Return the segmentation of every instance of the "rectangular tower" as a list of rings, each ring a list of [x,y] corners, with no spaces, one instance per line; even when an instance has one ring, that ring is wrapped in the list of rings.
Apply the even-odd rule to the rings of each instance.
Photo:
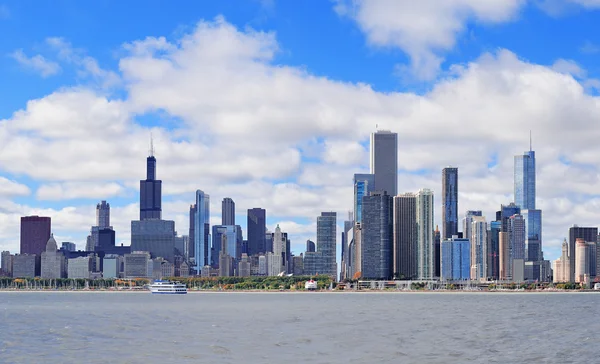
[[[196,210],[194,218],[194,249],[197,274],[200,275],[202,268],[207,265],[211,265],[212,261],[209,226],[210,220],[209,199],[209,195],[200,190],[196,190]]]
[[[392,254],[393,231],[392,226],[393,213],[392,198],[385,192],[374,192],[369,196],[363,197],[362,215],[363,219],[361,233],[361,277],[371,279],[389,279],[393,273]]]
[[[34,254],[38,256],[44,251],[51,234],[51,217],[30,216],[21,217],[20,254]]]
[[[582,239],[586,242],[597,242],[598,228],[596,227],[580,227],[575,225],[569,229],[569,252],[570,268],[571,272],[570,281],[575,282],[576,250],[576,242],[578,238]]]
[[[362,223],[362,200],[364,196],[369,196],[371,192],[375,191],[375,176],[372,174],[354,174],[354,218],[356,223]]]
[[[416,239],[417,234],[416,211],[416,196],[411,193],[407,193],[393,197],[393,206],[394,204],[393,215],[394,219],[393,226],[393,270],[395,277],[403,279],[414,279],[417,275],[417,270],[416,266],[417,260],[416,250],[417,252]]]
[[[390,131],[381,130],[371,134],[370,145],[370,173],[375,175],[375,186],[374,191],[386,191],[388,195],[393,196],[397,195],[398,177],[398,147],[397,134]]]
[[[337,216],[336,212],[322,212],[321,216],[317,217],[317,251],[322,253],[323,273],[334,278],[337,276],[336,251],[336,224]]]
[[[147,159],[147,178],[140,181],[140,220],[153,219],[161,219],[161,196],[162,180],[156,180],[156,158],[151,154]]]
[[[434,217],[434,196],[432,191],[428,189],[421,189],[416,196],[416,212],[417,234],[417,275],[418,279],[423,279],[428,280],[434,278],[434,225],[433,221]]]
[[[442,239],[449,239],[458,234],[458,168],[449,167],[442,169],[442,218],[443,222],[442,229]]]
[[[248,255],[255,255],[259,253],[267,253],[266,246],[266,210],[261,208],[253,208],[248,210],[247,215],[247,225]]]
[[[222,200],[222,225],[235,225],[235,204],[234,202],[231,198],[227,197]]]

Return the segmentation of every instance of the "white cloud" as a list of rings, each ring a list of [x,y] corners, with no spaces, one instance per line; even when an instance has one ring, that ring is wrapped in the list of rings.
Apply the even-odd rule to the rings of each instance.
[[[536,0],[536,4],[537,4],[539,8],[551,16],[558,17],[562,15],[573,13],[577,11],[582,9],[587,10],[594,10],[600,7],[600,0]]]
[[[552,65],[552,69],[560,73],[568,74],[578,78],[586,78],[587,72],[578,65],[574,60],[559,59]]]
[[[11,57],[16,60],[19,64],[40,74],[44,78],[57,74],[61,69],[59,64],[55,62],[47,60],[46,58],[38,54],[29,58],[21,49],[14,51],[11,55]]]
[[[79,182],[69,182],[65,183],[54,183],[40,186],[36,193],[37,200],[48,200],[57,201],[84,198],[104,199],[122,195],[124,194],[124,187],[118,183],[113,182],[109,183]]]
[[[28,196],[31,192],[27,186],[12,180],[10,180],[4,177],[0,176],[0,196],[4,197],[15,196]]]
[[[368,164],[364,143],[376,124],[399,133],[400,192],[429,188],[435,191],[439,207],[441,169],[448,165],[459,166],[460,211],[481,208],[490,220],[501,204],[512,200],[513,156],[529,149],[529,130],[533,131],[538,167],[538,200],[544,211],[544,246],[556,250],[571,223],[587,224],[595,217],[594,195],[600,186],[597,165],[600,109],[600,99],[587,93],[581,81],[549,67],[526,62],[505,49],[484,55],[469,64],[454,67],[453,76],[441,80],[426,94],[376,92],[367,85],[339,82],[292,67],[271,63],[278,46],[274,34],[238,29],[221,19],[211,22],[201,22],[193,32],[170,42],[144,39],[134,43],[120,61],[120,76],[128,93],[121,99],[111,98],[87,88],[63,89],[29,103],[0,124],[0,163],[6,172],[44,182],[47,196],[69,196],[87,184],[103,187],[116,182],[133,201],[137,201],[139,179],[143,178],[150,131],[154,134],[159,177],[164,191],[163,218],[176,220],[178,233],[186,233],[188,206],[193,202],[195,188],[210,193],[213,218],[218,216],[222,196],[233,197],[240,216],[251,207],[265,207],[270,221],[290,222],[291,239],[298,246],[315,233],[311,224],[321,211],[336,211],[341,218],[352,205],[352,173],[363,172]],[[18,229],[17,215],[35,212],[52,215],[60,236],[85,236],[94,221],[94,205],[38,210],[8,203],[0,214],[0,221],[17,221],[3,229]],[[137,203],[111,207],[118,241],[128,241],[131,219],[138,218]],[[136,121],[138,116],[155,112],[174,121],[167,127],[145,128]],[[15,236],[7,234],[0,243],[9,247]],[[488,165],[491,159],[498,161],[491,169]]]
[[[422,80],[430,80],[435,78],[444,59],[443,54],[454,47],[458,36],[462,33],[470,22],[489,24],[501,23],[514,20],[525,0],[450,0],[446,1],[428,0],[415,1],[409,0],[337,0],[335,8],[339,14],[353,18],[366,35],[368,43],[377,47],[397,47],[404,51],[411,59],[410,66],[403,65],[396,70],[409,71],[412,76]]]

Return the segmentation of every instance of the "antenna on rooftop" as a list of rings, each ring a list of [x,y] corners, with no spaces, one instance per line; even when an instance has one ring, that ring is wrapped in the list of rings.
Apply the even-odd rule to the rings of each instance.
[[[530,151],[532,151],[532,133],[530,129]]]
[[[154,152],[153,139],[152,133],[151,132],[150,145],[149,156],[152,157],[154,156]]]

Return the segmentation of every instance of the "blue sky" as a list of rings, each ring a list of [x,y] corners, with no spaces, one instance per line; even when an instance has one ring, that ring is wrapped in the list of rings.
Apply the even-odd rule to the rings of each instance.
[[[127,243],[129,223],[136,215],[139,178],[143,177],[144,160],[150,133],[155,134],[159,175],[166,189],[164,218],[175,219],[179,233],[187,232],[187,205],[193,202],[195,188],[211,194],[214,222],[218,219],[221,198],[231,195],[238,204],[238,221],[245,221],[245,208],[266,206],[271,229],[277,222],[292,235],[294,251],[300,252],[307,238],[315,239],[315,218],[320,211],[334,210],[341,215],[352,206],[351,175],[368,169],[368,134],[378,125],[400,133],[400,191],[433,188],[439,201],[441,167],[458,164],[461,172],[461,210],[483,209],[490,221],[499,205],[512,200],[512,157],[527,149],[528,131],[532,129],[538,158],[539,198],[544,210],[544,243],[549,258],[557,257],[561,240],[572,223],[598,225],[598,171],[595,161],[600,70],[600,1],[592,0],[421,1],[314,1],[296,2],[272,1],[167,2],[163,1],[14,1],[0,2],[0,142],[0,197],[5,207],[0,212],[0,249],[18,250],[18,216],[34,213],[51,215],[58,239],[75,241],[81,247],[94,218],[94,204],[104,198],[111,203],[118,239]]]

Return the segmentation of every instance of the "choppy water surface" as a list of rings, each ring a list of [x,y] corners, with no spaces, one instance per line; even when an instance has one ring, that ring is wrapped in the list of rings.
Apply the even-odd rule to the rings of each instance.
[[[184,296],[152,295],[148,293],[22,292],[0,292],[0,363],[221,363],[370,363],[385,362],[408,363],[536,363],[599,363],[597,339],[600,334],[600,294],[453,293],[192,293]]]

